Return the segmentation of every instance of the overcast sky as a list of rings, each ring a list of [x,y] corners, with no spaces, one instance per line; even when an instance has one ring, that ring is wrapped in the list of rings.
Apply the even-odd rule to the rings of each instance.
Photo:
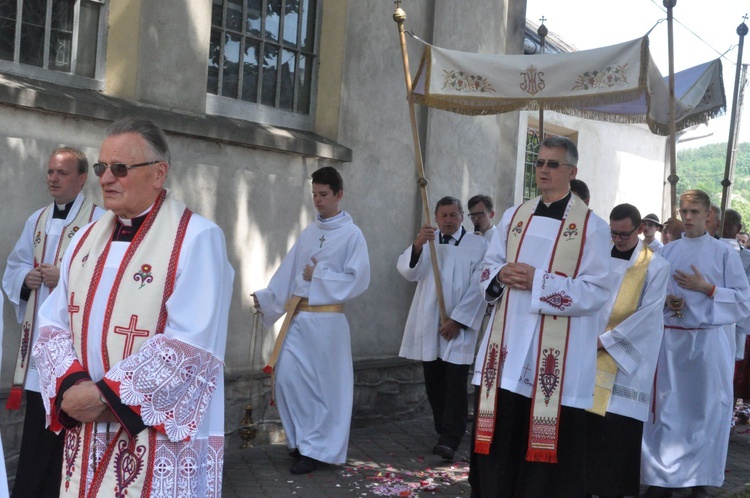
[[[527,0],[527,18],[538,25],[543,15],[548,29],[579,50],[583,50],[610,45],[642,37],[653,28],[649,36],[650,48],[654,60],[664,76],[668,75],[668,29],[662,0],[567,0],[563,1],[541,0]],[[727,141],[729,132],[729,115],[733,95],[736,67],[739,50],[737,28],[743,21],[743,16],[750,13],[750,0],[678,0],[673,8],[674,26],[675,70],[678,71],[722,57],[725,91],[728,105],[727,116],[716,118],[709,123],[709,131],[714,133],[706,138],[686,142],[678,147],[695,147],[711,143]],[[747,91],[740,127],[740,142],[750,142],[750,87]],[[743,63],[750,63],[750,36],[746,36],[743,51]]]

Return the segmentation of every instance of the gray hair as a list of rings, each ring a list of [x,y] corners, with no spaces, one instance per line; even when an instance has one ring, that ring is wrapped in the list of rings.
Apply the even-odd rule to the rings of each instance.
[[[147,143],[150,149],[157,158],[171,165],[171,156],[166,137],[162,129],[152,121],[147,119],[132,117],[125,117],[113,123],[107,128],[106,137],[128,133],[135,133],[141,136]]]
[[[549,136],[542,141],[541,147],[552,148],[562,148],[566,150],[566,162],[574,166],[577,166],[578,158],[578,149],[574,142],[569,138],[561,136]]]

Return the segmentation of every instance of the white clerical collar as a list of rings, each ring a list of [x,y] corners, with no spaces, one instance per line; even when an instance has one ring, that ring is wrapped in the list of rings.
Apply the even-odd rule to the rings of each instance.
[[[126,219],[119,216],[118,215],[118,219],[120,223],[124,226],[128,226],[128,227],[132,226],[132,219]],[[143,216],[148,213],[150,212],[154,205],[155,204],[152,204],[144,211],[135,217],[136,218]]]
[[[549,202],[544,202],[542,199],[542,203],[547,207],[550,207],[550,205],[556,202],[558,202],[566,197],[570,194],[570,190],[567,192],[561,197],[556,200]]]
[[[316,215],[318,220],[322,223],[328,223],[334,221],[340,220],[342,218],[346,216],[345,211],[342,210],[337,214],[328,218],[323,218],[318,214]]]

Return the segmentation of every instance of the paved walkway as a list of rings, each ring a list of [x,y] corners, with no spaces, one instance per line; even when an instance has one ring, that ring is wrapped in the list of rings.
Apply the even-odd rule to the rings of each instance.
[[[339,466],[329,466],[308,475],[291,475],[288,470],[292,463],[284,444],[268,444],[240,450],[237,443],[227,449],[223,490],[223,498],[270,497],[346,497],[379,496],[416,498],[436,495],[444,498],[467,497],[471,494],[468,482],[468,453],[466,448],[458,452],[455,462],[447,464],[430,452],[435,442],[431,419],[421,418],[373,427],[351,430],[347,464]],[[739,494],[750,489],[750,428],[741,425],[731,435],[725,484],[722,488],[709,488],[710,496],[722,497],[749,496]],[[689,495],[676,492],[675,497]]]

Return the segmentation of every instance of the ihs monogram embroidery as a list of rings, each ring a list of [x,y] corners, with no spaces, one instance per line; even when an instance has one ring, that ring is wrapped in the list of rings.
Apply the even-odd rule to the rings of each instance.
[[[139,289],[143,287],[148,283],[151,283],[154,279],[151,272],[152,268],[151,264],[143,264],[140,269],[133,277],[136,282],[141,282]]]
[[[523,78],[523,82],[520,85],[521,90],[531,95],[534,95],[545,88],[545,82],[543,78],[545,72],[539,71],[532,64],[524,73],[520,73]]]
[[[573,240],[578,234],[577,226],[575,223],[571,223],[563,233],[563,236],[568,240]]]

